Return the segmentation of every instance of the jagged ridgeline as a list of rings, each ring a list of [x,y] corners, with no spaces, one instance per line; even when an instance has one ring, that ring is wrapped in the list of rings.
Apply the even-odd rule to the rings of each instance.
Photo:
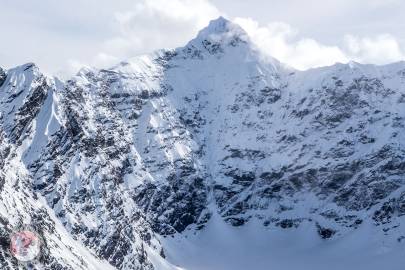
[[[383,235],[390,235],[400,242],[404,238],[405,182],[405,63],[377,66],[352,63],[301,71],[295,70],[261,54],[240,27],[222,18],[213,21],[185,46],[174,50],[164,50],[130,59],[109,69],[83,69],[67,82],[46,76],[32,63],[0,72],[0,269],[14,269],[21,267],[8,251],[8,234],[22,224],[31,224],[45,242],[42,252],[36,263],[46,269],[177,269],[166,260],[166,247],[162,239],[190,232],[200,233],[205,230],[215,216],[230,226],[243,227],[253,223],[268,229],[295,230],[304,224],[314,229],[322,241],[335,241],[365,226],[372,226]]]

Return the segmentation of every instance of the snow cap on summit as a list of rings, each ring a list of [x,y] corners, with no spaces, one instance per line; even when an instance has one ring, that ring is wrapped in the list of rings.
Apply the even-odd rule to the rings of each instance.
[[[249,39],[247,34],[239,25],[232,22],[221,16],[219,18],[210,21],[208,26],[200,30],[196,38],[197,40],[201,40],[208,39],[215,40],[220,39],[224,37],[234,37],[236,36],[246,41]]]

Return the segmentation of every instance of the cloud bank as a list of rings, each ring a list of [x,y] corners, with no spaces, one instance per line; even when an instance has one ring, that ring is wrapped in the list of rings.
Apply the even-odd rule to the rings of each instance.
[[[235,18],[234,21],[245,29],[253,41],[263,53],[272,56],[285,63],[295,68],[304,70],[310,68],[331,65],[338,62],[343,63],[350,61],[354,61],[362,63],[385,64],[401,60],[405,60],[405,51],[394,37],[388,34],[381,34],[370,37],[357,37],[353,35],[347,35],[342,38],[342,46],[326,45],[310,38],[297,38],[298,34],[298,30],[287,24],[282,22],[276,22],[270,23],[265,26],[260,26],[259,23],[251,18]]]
[[[333,64],[337,62],[345,63],[351,60],[363,63],[385,64],[405,59],[405,48],[401,46],[400,39],[389,32],[350,33],[335,37],[333,41],[325,42],[302,33],[299,28],[282,21],[270,21],[266,23],[260,23],[253,17],[242,16],[236,17],[221,10],[209,0],[119,0],[115,1],[101,0],[82,0],[61,1],[43,0],[34,4],[23,0],[6,1],[2,7],[4,14],[0,18],[0,24],[9,26],[2,29],[4,38],[0,44],[0,65],[9,67],[28,62],[36,62],[49,73],[68,77],[84,66],[109,67],[120,61],[161,48],[174,48],[183,45],[197,34],[198,30],[207,25],[209,21],[223,15],[243,27],[260,50],[297,69],[305,69]],[[399,0],[373,0],[369,2],[369,7],[383,9],[393,5],[401,5]],[[346,13],[351,7],[346,0],[332,6],[334,11],[341,7]],[[286,0],[291,2],[291,7],[295,7],[296,1]]]

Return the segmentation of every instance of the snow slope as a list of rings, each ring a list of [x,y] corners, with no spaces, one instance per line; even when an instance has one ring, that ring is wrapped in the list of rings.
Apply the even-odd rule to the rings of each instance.
[[[370,224],[364,226],[354,233],[348,235],[344,238],[331,241],[322,241],[311,223],[305,223],[297,229],[285,230],[278,228],[264,229],[258,222],[253,222],[241,227],[231,227],[218,217],[209,221],[207,229],[197,234],[191,234],[177,235],[174,239],[166,238],[163,243],[167,250],[168,260],[187,269],[238,270],[248,269],[263,270],[275,269],[280,270],[303,269],[331,269],[335,270],[346,269],[365,269],[369,270],[386,269],[398,270],[402,269],[405,262],[404,253],[404,246],[389,237],[381,236],[374,226]]]

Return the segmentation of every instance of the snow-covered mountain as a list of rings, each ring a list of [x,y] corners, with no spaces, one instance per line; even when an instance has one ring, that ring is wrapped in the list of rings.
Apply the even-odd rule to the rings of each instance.
[[[8,235],[15,227],[29,223],[41,236],[44,244],[41,255],[35,263],[44,269],[188,269],[322,269],[374,269],[402,269],[405,258],[405,62],[382,66],[352,63],[301,71],[295,70],[261,54],[240,27],[222,18],[213,21],[185,46],[174,50],[164,50],[130,59],[109,69],[83,69],[67,82],[46,76],[33,63],[0,72],[0,269],[14,269],[21,267],[8,251]]]

